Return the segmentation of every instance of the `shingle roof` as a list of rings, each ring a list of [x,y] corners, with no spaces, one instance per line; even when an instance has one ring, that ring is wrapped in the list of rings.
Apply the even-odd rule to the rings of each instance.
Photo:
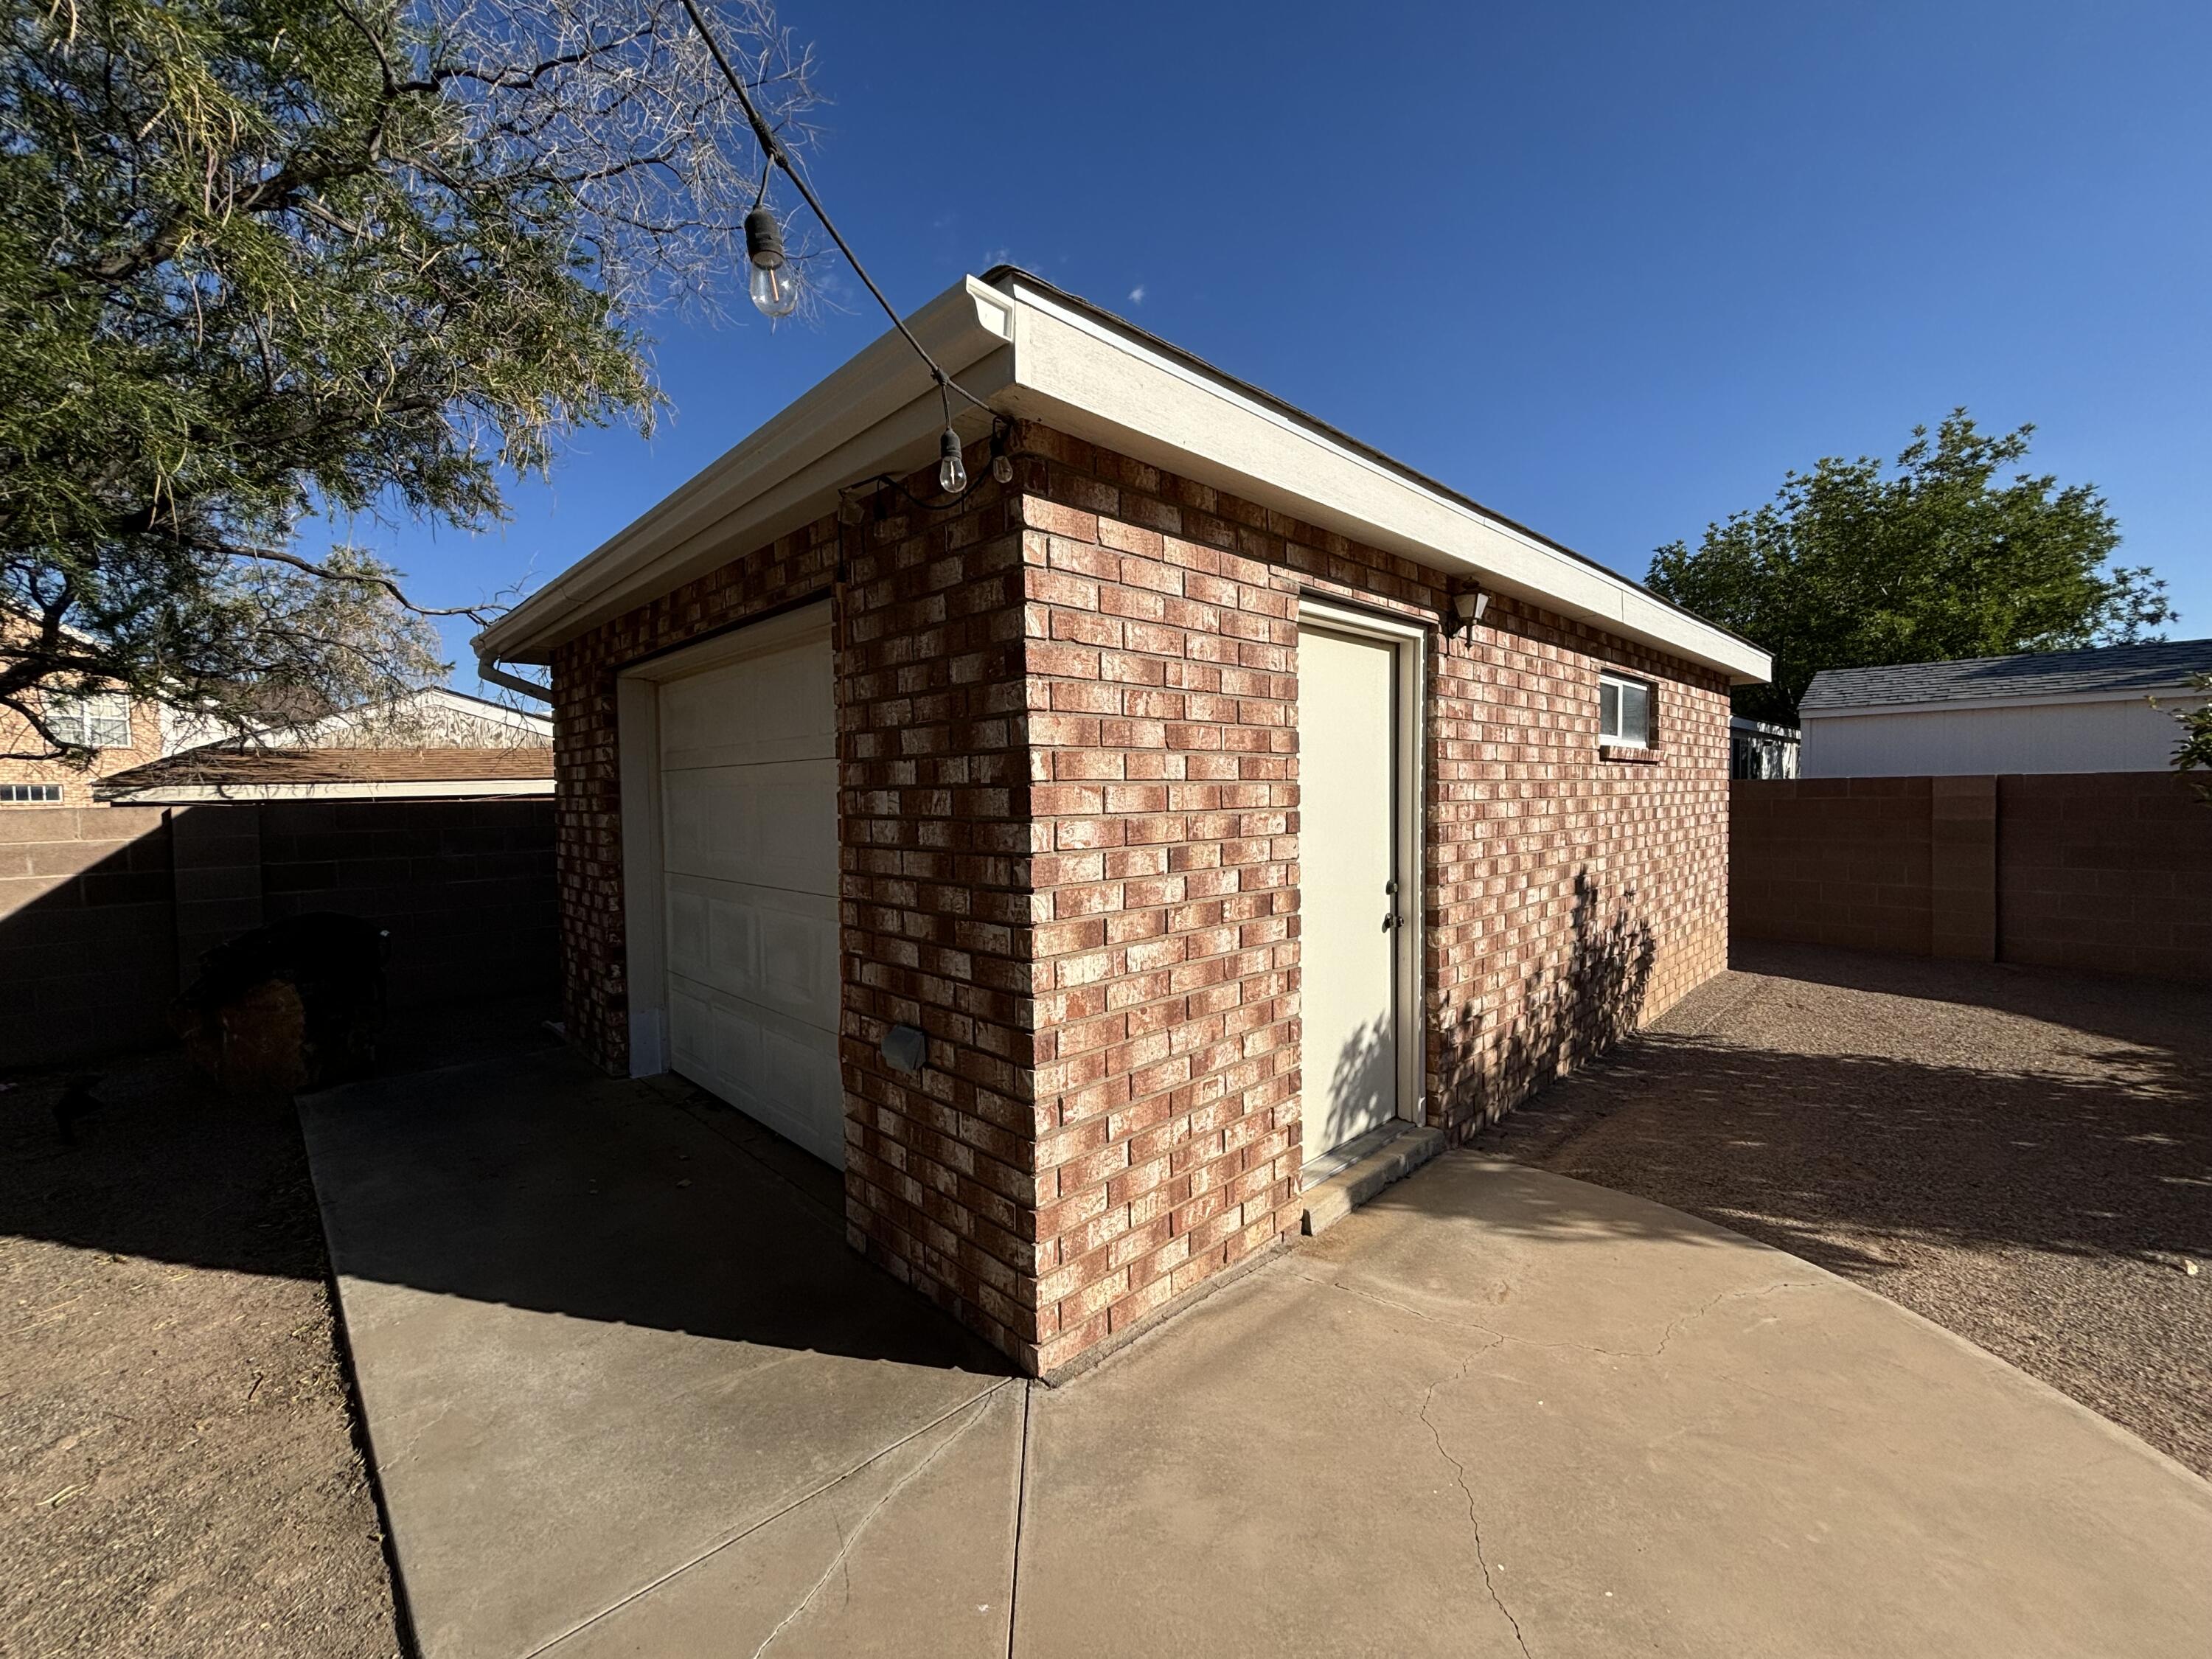
[[[1801,712],[1951,701],[2156,690],[2185,685],[2194,675],[2212,674],[2212,639],[2148,643],[1858,669],[1823,671],[1815,676],[1799,705]]]
[[[446,781],[465,783],[493,780],[550,779],[554,775],[553,752],[549,747],[240,749],[217,745],[187,750],[102,779],[102,792],[193,785],[246,786],[331,783]]]

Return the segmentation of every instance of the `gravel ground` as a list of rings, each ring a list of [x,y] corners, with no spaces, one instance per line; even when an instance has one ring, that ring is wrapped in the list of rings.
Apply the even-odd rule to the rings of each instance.
[[[54,1117],[67,1074],[6,1075],[0,1096],[0,1656],[196,1658],[202,1656],[381,1659],[404,1651],[376,1507],[356,1442],[356,1416],[337,1346],[325,1245],[295,1112],[290,1102],[225,1099],[170,1052],[100,1066],[91,1107],[64,1137]],[[544,1041],[538,1007],[496,1004],[393,1032],[385,1070],[421,1070]]]
[[[1606,1063],[1555,1085],[1478,1139],[1478,1147],[1714,1219],[1865,1284],[2078,1399],[2198,1472],[2212,1476],[2212,988],[1784,946],[1754,946]]]

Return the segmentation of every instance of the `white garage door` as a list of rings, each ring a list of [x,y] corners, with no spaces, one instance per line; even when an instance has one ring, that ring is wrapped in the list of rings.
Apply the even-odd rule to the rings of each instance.
[[[840,1005],[833,667],[826,622],[822,632],[779,641],[737,661],[662,684],[659,696],[671,1037],[674,1069],[835,1165],[843,1165],[843,1109],[836,1048]]]

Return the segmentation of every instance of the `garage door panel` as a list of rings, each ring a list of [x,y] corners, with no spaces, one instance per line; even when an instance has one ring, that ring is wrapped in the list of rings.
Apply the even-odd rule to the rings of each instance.
[[[840,975],[836,917],[832,905],[825,913],[809,915],[769,908],[758,911],[758,1000],[792,1016],[834,1030],[838,1024]]]
[[[665,776],[665,862],[670,874],[706,877],[805,892],[835,892],[837,878],[836,763],[833,757],[670,772]]]
[[[664,765],[672,769],[754,763],[811,757],[834,750],[835,728],[831,658],[825,641],[749,659],[713,673],[672,683],[663,690],[661,709]]]
[[[772,1128],[836,1164],[843,1159],[843,1096],[838,1057],[842,969],[838,948],[836,775],[832,658],[825,633],[660,687],[663,877],[669,942],[671,1037],[677,1069]]]
[[[684,1073],[763,1123],[833,1164],[842,1164],[842,1091],[835,1035],[712,988],[678,984],[672,993],[672,1046]]]

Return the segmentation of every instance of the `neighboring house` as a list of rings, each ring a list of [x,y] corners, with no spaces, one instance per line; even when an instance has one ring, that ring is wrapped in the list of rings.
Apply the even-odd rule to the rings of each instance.
[[[2191,684],[2195,676],[2212,673],[2212,640],[2152,643],[1820,672],[1801,700],[1803,777],[1934,776],[2165,771],[2181,737],[2174,711],[2206,700]]]
[[[517,710],[443,688],[428,688],[310,720],[189,747],[103,780],[98,797],[114,805],[178,805],[223,800],[459,799],[551,794],[552,787],[551,722],[544,715]],[[173,739],[205,727],[189,715],[169,722]]]
[[[1799,775],[1800,731],[1796,727],[1734,716],[1730,720],[1731,778],[1753,780],[1795,778]]]
[[[1033,1370],[1052,1373],[1302,1225],[1306,1182],[1410,1124],[1460,1134],[1725,965],[1730,687],[1765,678],[1766,653],[1215,368],[1026,274],[1004,267],[956,286],[909,319],[917,336],[1005,424],[955,405],[974,489],[949,499],[936,486],[939,395],[905,343],[888,335],[477,638],[481,658],[551,666],[568,1033],[612,1072],[682,1073],[843,1169],[851,1239]]]
[[[161,728],[158,708],[135,700],[120,690],[99,690],[88,696],[45,694],[42,698],[42,717],[59,737],[94,751],[89,766],[82,768],[60,760],[0,759],[0,805],[81,806],[93,804],[94,783],[107,775],[143,763],[161,753]],[[30,722],[11,709],[0,709],[0,754],[38,750],[46,743]],[[0,605],[0,633],[30,628],[29,620],[10,608]]]
[[[551,720],[541,714],[516,708],[442,687],[428,687],[304,721],[267,724],[248,735],[247,742],[260,748],[475,748],[550,747],[552,738]],[[204,717],[164,710],[164,754],[238,740],[237,734]]]

